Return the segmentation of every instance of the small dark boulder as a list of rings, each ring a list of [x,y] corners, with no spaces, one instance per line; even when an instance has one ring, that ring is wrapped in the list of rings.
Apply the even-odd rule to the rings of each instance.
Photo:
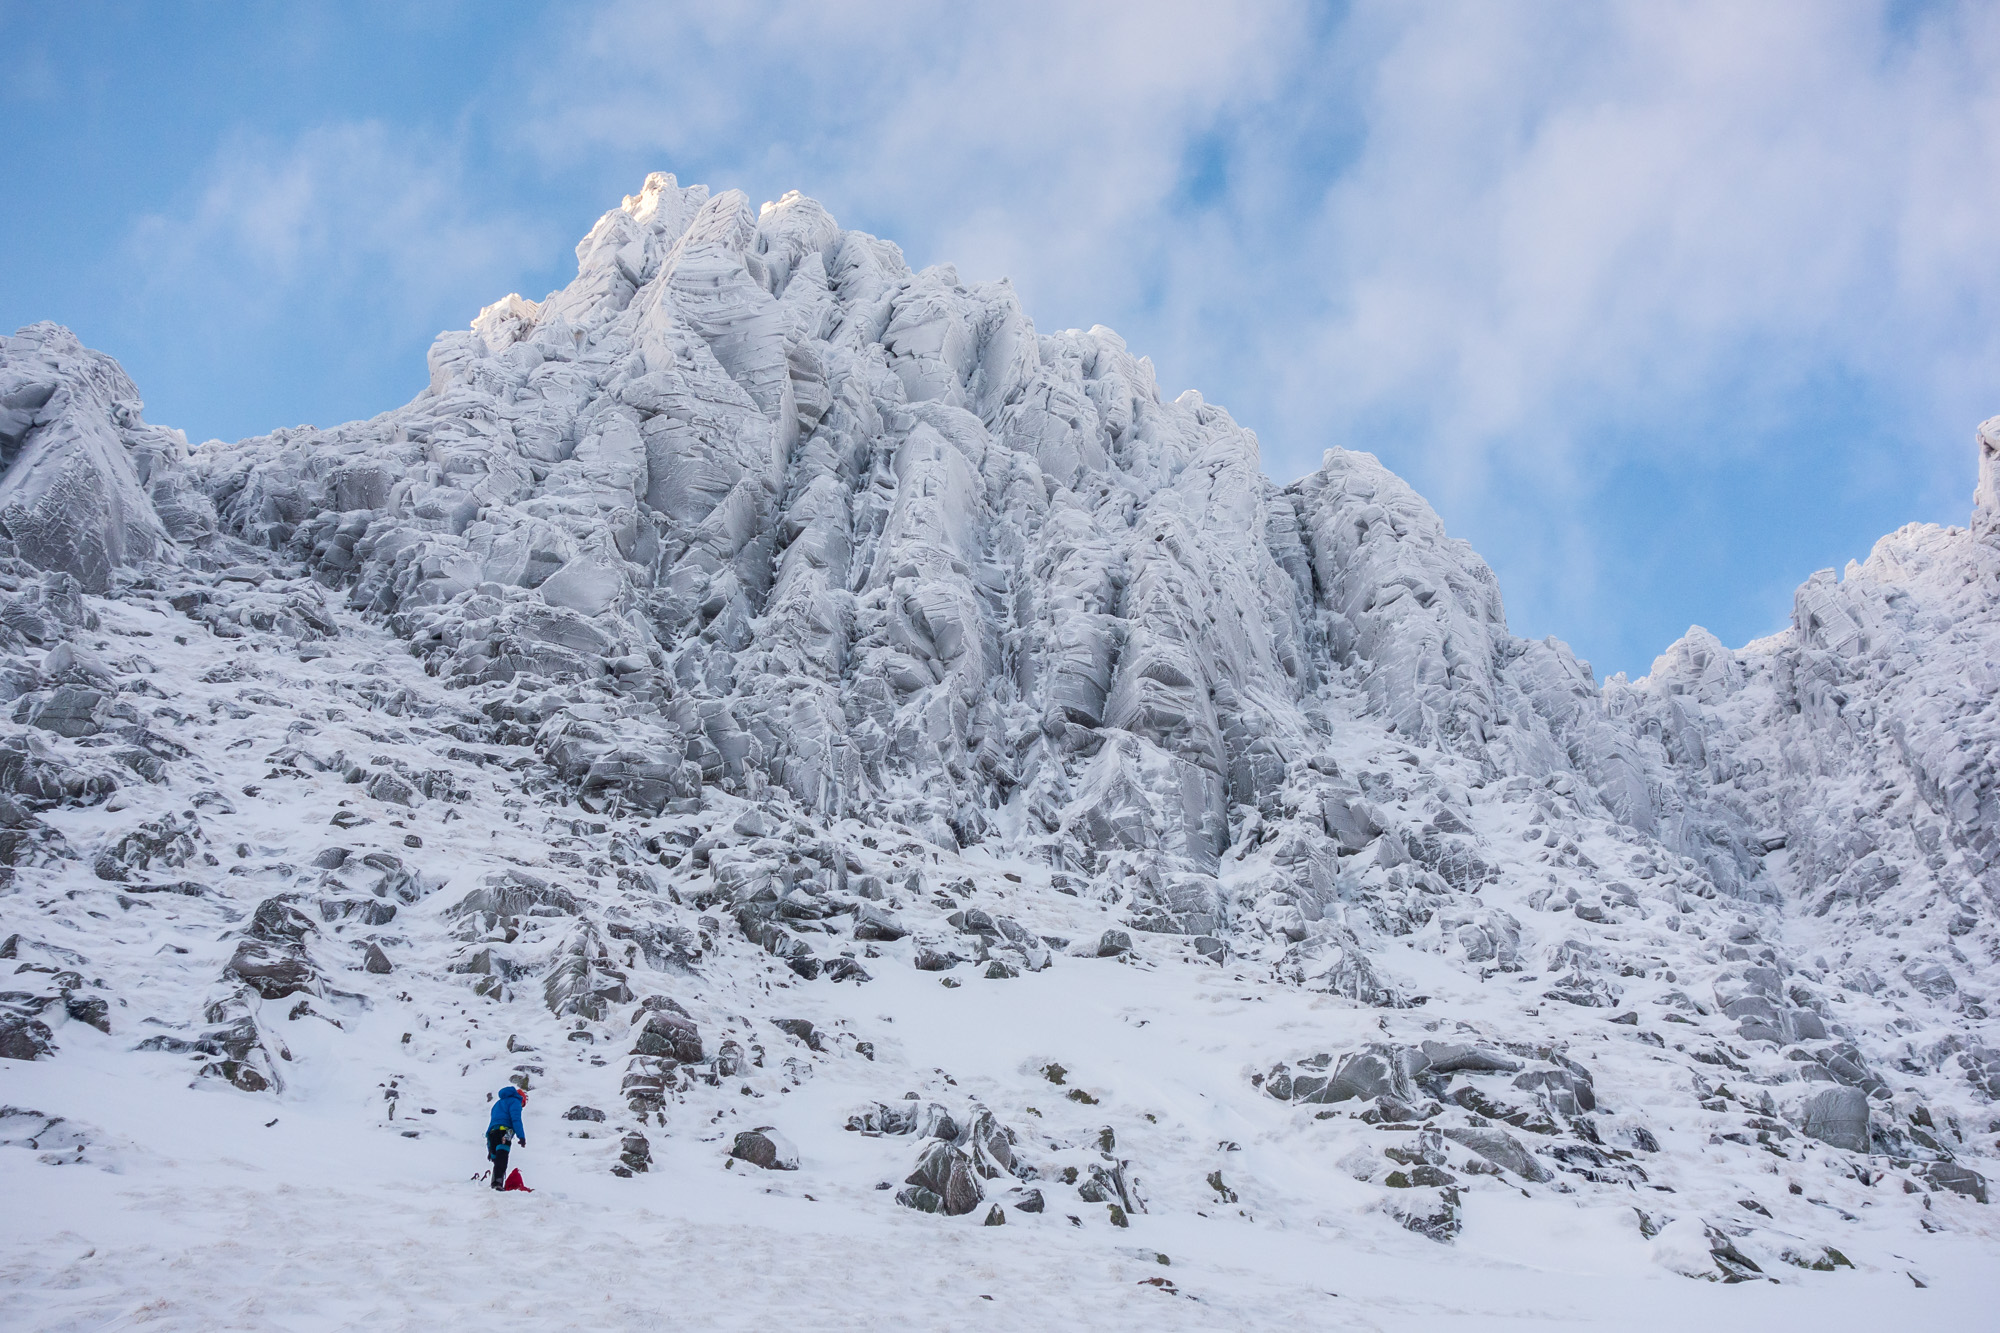
[[[315,991],[317,978],[311,963],[297,945],[280,945],[257,939],[244,939],[224,970],[225,977],[239,980],[265,999],[276,999],[297,993]]]
[[[696,1024],[683,1014],[667,1010],[659,1010],[648,1014],[638,1036],[633,1053],[640,1055],[671,1058],[682,1063],[699,1063],[704,1057],[703,1045]]]
[[[936,950],[926,947],[920,947],[916,950],[913,962],[917,970],[936,972],[946,971],[964,960],[955,954]]]
[[[1497,1051],[1471,1044],[1424,1041],[1421,1047],[1429,1071],[1434,1073],[1469,1072],[1515,1072],[1521,1069],[1521,1062]]]
[[[1442,1134],[1489,1161],[1531,1182],[1542,1183],[1552,1179],[1552,1172],[1517,1139],[1503,1131],[1491,1128],[1446,1127]]]
[[[16,711],[15,720],[66,738],[95,735],[101,728],[95,715],[105,696],[101,692],[85,686],[71,684],[61,686],[46,696],[30,696]]]
[[[940,1196],[925,1188],[917,1186],[907,1186],[897,1193],[896,1202],[901,1206],[928,1213],[936,1213],[941,1211],[943,1202]]]
[[[1921,1164],[1915,1172],[1934,1188],[1951,1191],[1973,1199],[1982,1204],[1989,1203],[1987,1182],[1981,1174],[1954,1161],[1939,1161]]]
[[[1738,1249],[1728,1235],[1713,1226],[1705,1227],[1710,1246],[1711,1255],[1725,1285],[1763,1278],[1763,1271],[1756,1263]]]
[[[30,1017],[0,1013],[0,1058],[20,1060],[34,1060],[53,1055],[57,1049],[54,1044],[52,1031],[47,1024]]]
[[[796,1150],[774,1127],[766,1126],[737,1133],[730,1151],[730,1156],[767,1170],[799,1170],[799,1159]]]
[[[63,996],[65,1013],[70,1019],[96,1028],[106,1034],[110,1033],[108,1000],[98,997],[88,997],[67,993]]]
[[[824,1051],[823,1037],[809,1020],[793,1018],[773,1020],[774,1025],[787,1034],[803,1042],[813,1051]]]
[[[894,941],[904,937],[908,932],[895,914],[871,902],[864,902],[857,908],[853,936],[858,941]]]
[[[1407,1169],[1390,1172],[1384,1181],[1385,1185],[1392,1188],[1433,1187],[1443,1187],[1457,1184],[1457,1177],[1439,1167],[1426,1163],[1421,1163]]]
[[[941,1201],[938,1210],[952,1217],[970,1213],[984,1197],[970,1155],[944,1139],[934,1139],[923,1149],[915,1169],[906,1179],[906,1184],[935,1196]]]
[[[418,804],[420,798],[414,786],[392,772],[380,771],[367,780],[364,790],[369,797],[381,802],[412,808]]]

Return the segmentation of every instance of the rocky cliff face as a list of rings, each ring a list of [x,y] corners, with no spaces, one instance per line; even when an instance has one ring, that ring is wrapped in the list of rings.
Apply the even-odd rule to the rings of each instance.
[[[1296,1133],[1340,1105],[1341,1124],[1287,1150],[1337,1163],[1390,1220],[1440,1240],[1458,1234],[1461,1192],[1497,1178],[1617,1200],[1656,1177],[1681,1179],[1679,1269],[1716,1277],[1825,1261],[1824,1219],[1787,1195],[1769,1229],[1696,1164],[1695,1145],[1853,1193],[1879,1181],[1844,1152],[1884,1152],[1914,1193],[1973,1192],[2000,1067],[1987,1042],[2000,836],[1992,665],[2000,657],[1990,424],[1972,529],[1905,528],[1845,575],[1808,581],[1789,631],[1734,653],[1695,629],[1638,681],[1599,686],[1563,644],[1512,636],[1493,572],[1375,458],[1338,450],[1289,487],[1263,476],[1254,436],[1193,391],[1166,401],[1147,362],[1106,329],[1039,334],[1005,283],[968,286],[792,196],[762,208],[657,174],[583,239],[576,281],[538,304],[511,295],[432,347],[428,390],[376,419],[199,447],[141,421],[136,391],[112,362],[47,324],[0,341],[5,686],[14,720],[0,746],[0,815],[14,877],[5,950],[49,981],[12,1001],[5,1054],[50,1055],[78,1022],[153,1053],[257,1092],[286,1086],[296,1025],[397,992],[448,1022],[475,998],[540,1043],[578,1044],[573,1072],[521,1061],[523,1077],[612,1079],[584,1050],[625,1039],[623,1172],[644,1171],[646,1132],[768,1078],[770,985],[821,987],[787,1071],[877,1056],[832,985],[899,967],[1033,987],[1060,970],[1185,963],[1282,995],[1338,996],[1337,1040],[1244,1029],[1253,1061],[1209,1089]],[[864,1132],[929,1138],[902,1201],[925,1209],[1048,1188],[1065,1143],[1017,1136],[1021,1090],[999,1073],[970,1112],[855,1112]],[[1056,1191],[1130,1220],[1149,1178],[1167,1207],[1201,1171],[1187,1139],[1139,1163],[1102,1149]],[[128,982],[130,943],[65,904],[104,896],[149,939],[221,927],[226,942]],[[1381,1125],[1420,1127],[1398,1156],[1377,1160]],[[310,1058],[373,1069],[356,1038]]]
[[[1745,885],[1801,919],[1799,931],[1856,961],[1841,976],[1860,991],[1922,996],[1981,1018],[1996,953],[1990,922],[2000,891],[2000,774],[1996,774],[1996,596],[2000,596],[2000,548],[1995,548],[1990,473],[1997,420],[1980,428],[1981,485],[1970,529],[1911,525],[1881,540],[1865,562],[1816,574],[1798,589],[1788,629],[1734,652],[1697,628],[1671,647],[1639,683],[1613,682],[1607,693],[1612,712],[1640,737],[1649,763],[1685,811],[1682,844],[1709,843],[1712,859],[1755,867]]]

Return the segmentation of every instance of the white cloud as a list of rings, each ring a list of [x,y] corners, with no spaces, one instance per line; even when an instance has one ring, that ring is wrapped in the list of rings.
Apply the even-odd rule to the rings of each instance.
[[[367,288],[359,301],[384,325],[431,320],[474,279],[513,268],[560,243],[546,224],[530,224],[486,198],[471,184],[460,150],[374,122],[325,124],[288,139],[245,134],[225,142],[189,195],[139,217],[131,228],[127,259],[140,271],[142,290],[157,303],[181,303],[237,324],[298,317]]]
[[[1917,398],[1950,392],[1950,379],[1991,352],[1950,346],[1968,330],[1953,307],[2000,296],[2000,253],[1990,245],[1993,206],[2000,201],[2000,95],[1965,76],[2000,53],[2000,26],[1978,11],[1948,12],[1896,38],[1873,5],[1629,5],[1531,11],[1485,6],[1369,14],[1395,28],[1364,101],[1370,129],[1361,159],[1333,187],[1317,229],[1333,270],[1336,315],[1320,325],[1317,353],[1349,370],[1342,406],[1351,411],[1419,409],[1438,447],[1470,465],[1489,444],[1537,431],[1552,462],[1568,462],[1590,427],[1709,395],[1742,377],[1745,354],[1764,359],[1755,376],[1774,392],[1795,389],[1801,377],[1835,365]]]
[[[541,72],[530,139],[552,161],[588,146],[655,153],[684,177],[705,170],[716,187],[801,189],[827,202],[847,225],[872,227],[904,245],[918,261],[951,260],[968,279],[1008,275],[1035,297],[1045,322],[1053,305],[1095,320],[1131,304],[1163,243],[1159,212],[1178,187],[1189,137],[1274,92],[1304,26],[1302,5],[1279,3],[1238,9],[1180,0],[1092,5],[1037,2],[997,7],[920,4],[780,2],[689,11],[635,3],[608,4],[574,45]]]

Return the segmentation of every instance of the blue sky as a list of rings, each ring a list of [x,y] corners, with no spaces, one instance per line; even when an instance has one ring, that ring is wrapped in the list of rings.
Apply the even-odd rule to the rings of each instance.
[[[67,5],[0,2],[9,180],[0,222],[0,326],[53,318],[121,359],[147,396],[149,417],[203,440],[376,414],[421,389],[429,340],[510,290],[538,296],[569,279],[575,241],[651,169],[768,199],[797,187],[848,224],[897,240],[915,265],[951,261],[968,280],[1012,276],[1042,329],[1108,324],[1154,361],[1169,393],[1194,386],[1259,433],[1267,472],[1288,482],[1332,445],[1368,449],[1411,480],[1498,571],[1517,632],[1565,637],[1600,673],[1636,673],[1692,622],[1738,644],[1784,624],[1795,584],[1907,521],[1964,522],[1974,481],[1972,429],[2000,405],[2000,9],[1927,3],[1257,4],[1120,4],[746,3]]]

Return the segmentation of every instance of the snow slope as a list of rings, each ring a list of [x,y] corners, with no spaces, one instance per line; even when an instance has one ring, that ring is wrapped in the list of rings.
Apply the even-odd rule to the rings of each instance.
[[[1995,1146],[1994,901],[1992,434],[1972,528],[1899,532],[1860,567],[1806,584],[1790,631],[1733,653],[1695,629],[1642,680],[1599,687],[1563,644],[1514,638],[1491,570],[1374,458],[1340,451],[1287,488],[1262,476],[1254,437],[1193,392],[1171,401],[1109,330],[1039,335],[1008,289],[923,270],[796,195],[763,208],[656,174],[580,244],[578,279],[538,304],[511,295],[432,348],[430,389],[374,420],[198,447],[148,424],[122,371],[51,324],[0,339],[0,676],[12,721],[0,723],[0,1167],[7,1192],[0,1316],[16,1327],[763,1325],[781,1311],[812,1326],[1021,1327],[1106,1315],[1202,1329],[1307,1317],[1371,1326],[1868,1324],[1916,1309],[1973,1322],[2000,1288],[1984,1178]],[[508,1077],[530,1088],[527,1197],[480,1189],[482,1115]]]

